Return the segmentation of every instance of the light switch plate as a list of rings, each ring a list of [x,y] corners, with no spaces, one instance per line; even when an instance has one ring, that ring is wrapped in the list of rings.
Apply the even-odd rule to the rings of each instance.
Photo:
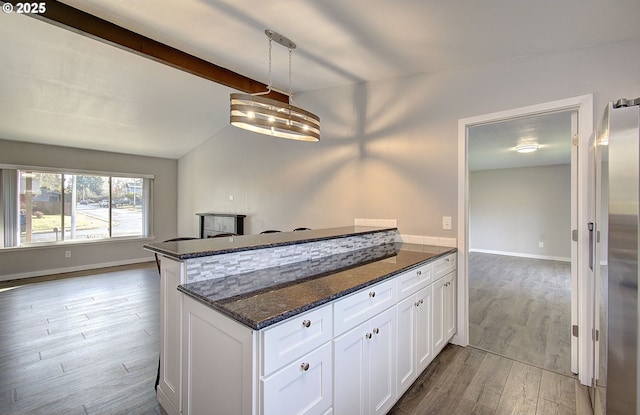
[[[443,216],[442,221],[442,225],[444,230],[451,230],[452,228],[452,218],[449,216]]]

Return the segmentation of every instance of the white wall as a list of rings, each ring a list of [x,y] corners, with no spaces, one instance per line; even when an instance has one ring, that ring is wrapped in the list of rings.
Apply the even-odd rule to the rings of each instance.
[[[470,250],[570,261],[571,253],[571,165],[557,165],[551,166],[475,171],[469,173],[469,244]],[[543,242],[543,247],[539,248],[539,242]]]
[[[91,171],[154,175],[153,214],[153,230],[156,238],[147,240],[98,242],[89,244],[67,243],[61,245],[35,248],[12,248],[0,249],[0,280],[26,277],[61,272],[153,260],[153,256],[142,248],[143,244],[175,237],[177,233],[176,219],[177,215],[177,160],[127,155],[112,153],[0,140],[0,164],[24,165],[34,167],[50,167]],[[69,250],[73,253],[71,258],[65,258],[64,251]]]
[[[402,234],[455,237],[457,225],[457,119],[593,93],[598,118],[607,101],[621,97],[640,97],[640,79],[636,69],[640,63],[640,45],[631,41],[617,44],[554,55],[535,56],[462,68],[454,71],[410,76],[299,94],[295,97],[298,105],[319,114],[322,124],[321,141],[317,143],[301,143],[258,135],[229,126],[213,136],[203,145],[179,160],[179,205],[178,228],[180,234],[197,234],[195,212],[210,211],[247,214],[247,233],[256,233],[268,228],[288,230],[298,226],[325,227],[351,224],[354,217],[395,218]],[[442,230],[442,216],[454,217],[452,231]]]

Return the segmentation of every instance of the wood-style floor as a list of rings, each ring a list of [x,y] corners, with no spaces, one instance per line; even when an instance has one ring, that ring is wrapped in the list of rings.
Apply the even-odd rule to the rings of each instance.
[[[567,375],[571,375],[570,359],[571,355],[571,300],[570,263],[472,252],[469,256],[469,315],[470,345],[545,369]]]
[[[449,344],[435,359],[389,413],[389,415],[544,415],[591,415],[592,411],[587,388],[583,386],[574,378],[538,368],[469,346],[465,348]]]
[[[154,264],[150,266],[118,269],[98,274],[94,272],[65,276],[61,279],[48,278],[32,279],[29,284],[0,283],[0,414],[161,414],[160,408],[155,398],[154,383],[157,369],[159,337],[159,276]],[[394,415],[541,414],[591,414],[587,392],[572,377],[566,377],[471,347],[464,348],[448,345],[389,413]]]
[[[156,267],[145,266],[144,268],[119,270],[101,274],[60,279],[22,285],[11,283],[0,283],[0,414],[160,414],[154,390],[159,351],[159,276]]]

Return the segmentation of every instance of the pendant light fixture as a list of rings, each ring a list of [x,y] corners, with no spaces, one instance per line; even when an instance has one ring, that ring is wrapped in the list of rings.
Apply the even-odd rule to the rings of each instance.
[[[284,36],[270,30],[264,30],[269,40],[269,82],[267,91],[254,94],[248,94],[234,93],[230,95],[230,121],[232,125],[251,131],[271,136],[302,141],[320,141],[320,121],[318,116],[293,105],[291,79],[292,73],[291,69],[292,51],[296,48],[296,44]],[[261,96],[270,93],[272,85],[271,76],[271,50],[273,41],[288,48],[289,52],[289,104]]]

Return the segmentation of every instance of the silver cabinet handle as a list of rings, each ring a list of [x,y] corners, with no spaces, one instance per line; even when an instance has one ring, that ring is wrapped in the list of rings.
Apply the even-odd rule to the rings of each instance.
[[[445,258],[446,263],[447,262],[450,262],[450,258]]]
[[[422,299],[418,302],[421,304],[425,303],[424,302],[424,300]]]
[[[375,291],[371,291],[370,293],[369,291],[369,297],[374,298],[376,294]]]
[[[416,307],[419,307],[420,303],[419,301],[416,301],[415,304]]]
[[[419,276],[422,274],[421,270],[419,270],[415,273]]]
[[[373,331],[374,334],[379,334],[379,330],[378,328],[374,328]]]
[[[311,325],[311,321],[309,320],[305,320],[302,322],[302,326],[306,328],[309,328]]]
[[[302,371],[308,371],[310,367],[309,363],[302,363],[300,366]]]
[[[372,338],[372,334],[370,333],[366,333],[365,336],[366,339],[370,339]]]

